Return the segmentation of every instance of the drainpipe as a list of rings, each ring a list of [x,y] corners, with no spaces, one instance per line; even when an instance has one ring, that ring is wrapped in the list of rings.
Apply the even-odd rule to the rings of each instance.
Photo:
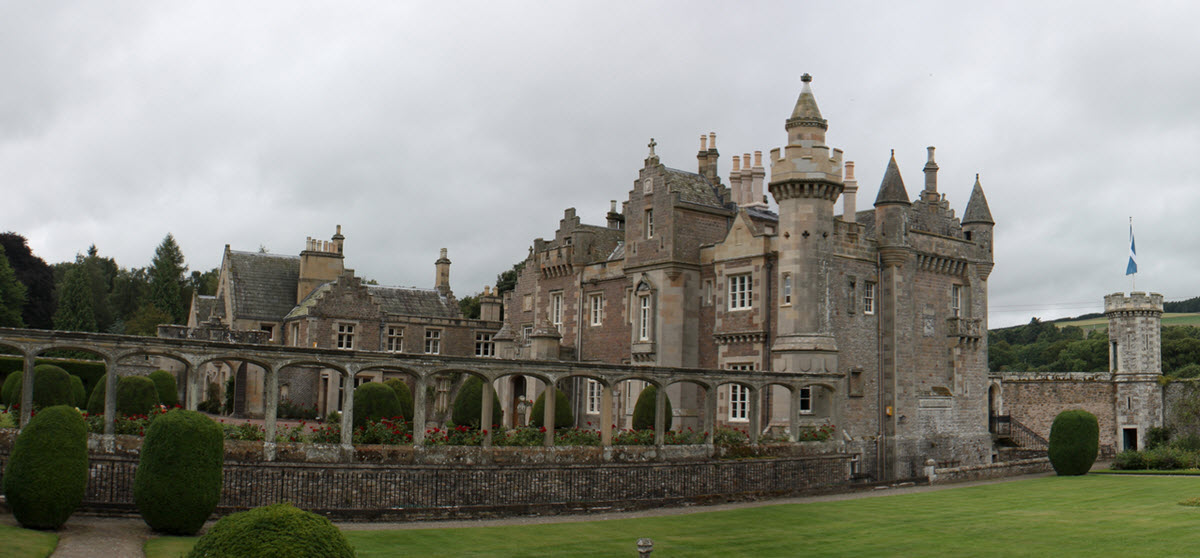
[[[776,298],[769,298],[773,281],[773,264],[769,254],[764,258],[766,283],[765,293],[769,296],[764,296],[764,325],[765,329],[762,371],[767,371],[771,369],[771,348],[772,343],[771,334],[773,330],[771,322],[773,305],[778,297],[778,292]],[[761,433],[764,428],[762,417],[765,413],[768,417],[766,422],[768,429],[770,424],[770,416],[774,414],[771,404],[771,386],[766,386],[766,405],[760,404],[759,423],[758,427]],[[798,412],[794,408],[788,412]],[[763,398],[763,394],[759,393],[760,399]]]
[[[882,327],[883,315],[881,307],[875,314],[877,323],[877,404],[878,418],[876,446],[877,459],[876,468],[877,481],[882,481],[885,470],[884,460],[886,456],[885,426],[886,414],[884,403],[883,369],[884,351],[883,332]],[[875,299],[876,307],[882,299],[881,294],[882,282],[882,256],[877,254],[877,275]]]

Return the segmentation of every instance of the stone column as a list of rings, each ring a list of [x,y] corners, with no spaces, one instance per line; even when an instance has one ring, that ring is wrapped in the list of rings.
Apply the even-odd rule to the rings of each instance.
[[[718,389],[716,385],[711,384],[706,386],[705,400],[703,421],[705,433],[705,443],[710,445],[714,443],[715,431],[717,427],[716,415],[717,413],[717,399]]]
[[[20,422],[19,424],[22,429],[27,426],[32,416],[33,398],[35,358],[35,353],[31,351],[24,354],[23,373],[20,412]],[[111,434],[106,428],[106,432]]]
[[[606,384],[602,386],[600,427],[601,435],[601,445],[607,447],[612,445],[612,438],[614,421],[613,412],[613,387]]]
[[[485,377],[482,382],[481,397],[481,407],[480,426],[483,437],[481,443],[483,447],[490,447],[492,440],[492,423],[494,390],[494,386],[491,379]]]
[[[666,385],[657,386],[656,392],[655,409],[654,434],[654,445],[659,446],[663,445],[665,436],[666,420],[666,398],[667,400]]]
[[[117,401],[117,386],[118,382],[116,360],[111,358],[106,358],[106,379],[105,408],[103,444],[105,452],[111,452],[115,450],[115,424]]]
[[[799,441],[800,429],[799,419],[800,399],[800,391],[803,387],[797,384],[789,386],[791,391],[789,417],[789,434],[790,440],[794,443]]]
[[[757,444],[759,439],[759,434],[761,430],[760,412],[761,406],[761,388],[755,387],[749,387],[748,402],[749,406],[748,413],[748,433],[751,444]]]
[[[343,409],[341,419],[341,443],[343,454],[343,459],[347,461],[351,461],[353,457],[353,443],[352,439],[353,431],[353,399],[355,370],[349,367],[344,374],[345,387],[342,391]]]
[[[273,461],[275,457],[276,444],[277,416],[279,399],[278,372],[274,364],[269,364],[264,367],[265,398],[264,403],[264,441],[263,448],[265,461]]]
[[[184,405],[186,410],[196,411],[204,393],[204,387],[199,368],[190,361],[184,361],[184,374],[186,390]]]
[[[415,378],[413,392],[413,414],[411,426],[412,430],[414,448],[423,446],[425,438],[426,426],[426,385],[427,381],[425,377],[420,375]]]
[[[555,442],[554,438],[555,424],[556,382],[551,378],[547,383],[544,393],[544,410],[543,423],[545,428],[544,443],[544,447],[553,447]]]

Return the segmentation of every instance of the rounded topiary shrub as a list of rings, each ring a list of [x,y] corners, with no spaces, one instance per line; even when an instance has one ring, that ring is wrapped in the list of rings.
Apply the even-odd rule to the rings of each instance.
[[[394,390],[385,384],[376,382],[366,382],[354,390],[353,425],[357,427],[366,425],[368,421],[377,421],[382,418],[391,418],[401,416],[401,408]]]
[[[88,398],[86,409],[89,415],[98,415],[104,413],[107,381],[107,373],[100,377]]]
[[[117,387],[117,413],[121,415],[148,415],[152,409],[159,404],[157,390],[154,384],[149,378],[142,376],[127,376],[119,379]]]
[[[203,536],[198,540],[188,556],[199,558],[245,557],[250,556],[266,558],[352,558],[355,554],[354,550],[338,528],[325,517],[298,509],[287,503],[280,503],[232,514],[221,519]]]
[[[562,391],[555,388],[555,428],[569,428],[574,426],[574,418],[568,398]],[[544,426],[545,407],[545,389],[542,393],[538,396],[531,410],[530,425],[534,427],[540,427]]]
[[[653,385],[647,385],[640,394],[635,404],[632,424],[634,430],[653,430],[655,426],[655,409],[657,388]],[[665,430],[670,430],[673,423],[673,411],[669,396],[665,400]]]
[[[37,413],[17,437],[4,472],[3,487],[8,506],[19,523],[27,528],[42,529],[55,529],[63,525],[82,501],[88,480],[88,461],[86,429],[82,415],[71,406],[61,405],[46,408]]]
[[[86,408],[86,391],[81,378],[72,374],[70,377],[71,388],[74,401],[72,405],[78,408]]]
[[[224,452],[224,435],[221,426],[200,412],[174,409],[155,419],[147,429],[134,482],[134,500],[145,522],[156,531],[177,535],[194,535],[214,511],[221,495]]]
[[[177,386],[174,374],[164,370],[156,370],[147,377],[155,384],[159,403],[168,407],[178,407],[180,403],[178,395]]]
[[[410,420],[414,418],[414,409],[413,396],[409,387],[404,380],[397,378],[392,378],[383,383],[390,387],[395,391],[403,416]]]
[[[1084,410],[1068,410],[1060,413],[1053,421],[1049,439],[1049,458],[1056,473],[1061,476],[1076,475],[1084,475],[1089,471],[1098,454],[1098,437],[1099,433],[1098,422],[1094,415]]]
[[[478,428],[480,425],[483,382],[478,376],[472,376],[467,379],[459,390],[454,401],[452,419],[456,425],[463,425]],[[493,414],[492,425],[499,425],[502,419],[502,414],[498,397],[493,390]]]
[[[75,406],[75,395],[72,389],[71,375],[61,368],[54,365],[42,364],[34,367],[34,385],[33,398],[34,408],[39,409],[59,405]],[[17,370],[10,374],[1,390],[8,406],[20,404],[23,388],[23,371]]]

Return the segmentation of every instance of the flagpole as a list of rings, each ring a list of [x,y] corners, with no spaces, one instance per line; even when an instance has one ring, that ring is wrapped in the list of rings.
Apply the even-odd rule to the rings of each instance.
[[[1136,291],[1136,267],[1134,271],[1131,275],[1131,294]],[[1132,215],[1129,218],[1129,223],[1131,242],[1131,251],[1133,250],[1132,246],[1133,246],[1132,220]]]

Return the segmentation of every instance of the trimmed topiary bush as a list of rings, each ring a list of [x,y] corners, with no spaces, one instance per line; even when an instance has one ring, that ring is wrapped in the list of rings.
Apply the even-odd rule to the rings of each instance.
[[[657,389],[655,385],[647,385],[642,391],[635,404],[632,426],[634,430],[653,430],[655,426],[655,405]],[[670,430],[673,423],[673,411],[669,396],[665,400],[665,430]]]
[[[142,376],[127,376],[119,379],[117,387],[117,414],[122,415],[147,415],[158,403],[157,389],[154,384],[149,378]]]
[[[37,413],[16,439],[3,478],[3,487],[8,506],[19,523],[27,528],[42,529],[56,529],[65,523],[82,501],[88,480],[88,459],[85,423],[80,413],[71,406],[61,405],[46,408]]]
[[[555,388],[555,428],[570,428],[574,426],[574,418],[568,398],[562,391]],[[541,394],[539,394],[531,410],[530,425],[535,428],[544,426],[545,404],[545,389]]]
[[[1089,471],[1098,454],[1098,437],[1099,431],[1097,418],[1088,411],[1075,409],[1061,412],[1053,421],[1049,439],[1049,458],[1056,473],[1061,476],[1084,475]]]
[[[147,377],[155,384],[159,403],[165,405],[169,408],[178,406],[180,404],[175,376],[170,372],[163,370],[156,370]]]
[[[1143,470],[1148,468],[1146,458],[1142,452],[1134,450],[1127,450],[1116,455],[1111,465],[1114,470]]]
[[[70,377],[71,387],[74,403],[73,401],[73,406],[81,409],[86,408],[86,391],[82,381],[79,377],[72,375]]]
[[[34,385],[33,402],[35,410],[58,405],[76,406],[75,395],[72,390],[72,377],[63,369],[54,365],[42,364],[34,367]],[[5,403],[11,406],[20,403],[23,386],[23,372],[14,372],[6,380],[0,394],[5,398]]]
[[[198,540],[188,556],[199,558],[243,557],[250,556],[266,558],[351,558],[355,556],[354,550],[338,528],[324,517],[298,509],[287,503],[280,503],[229,515],[221,519],[203,536]]]
[[[401,408],[394,390],[389,386],[376,382],[367,382],[354,389],[353,425],[356,427],[365,426],[368,421],[377,421],[382,418],[390,418],[401,416]]]
[[[479,428],[481,415],[481,404],[483,385],[482,380],[476,376],[472,376],[464,382],[455,399],[453,407],[452,419],[455,424]],[[498,397],[493,390],[493,425],[499,425],[502,419],[502,414]]]
[[[107,379],[107,374],[103,374],[89,396],[86,409],[89,415],[99,415],[104,413]]]
[[[413,397],[410,389],[404,380],[397,378],[392,378],[383,383],[392,388],[395,392],[402,411],[403,416],[411,421],[414,417],[414,408]]]
[[[146,432],[134,481],[134,500],[145,522],[156,531],[176,535],[195,535],[214,511],[221,495],[224,452],[224,433],[221,427],[202,413],[175,408],[153,420]]]

